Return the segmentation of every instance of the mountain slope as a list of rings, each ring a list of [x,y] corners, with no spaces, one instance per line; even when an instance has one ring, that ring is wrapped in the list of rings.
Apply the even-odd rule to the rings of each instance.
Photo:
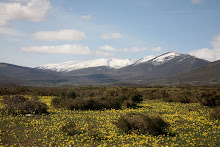
[[[0,83],[1,85],[6,84],[17,84],[21,85],[42,86],[52,86],[73,85],[95,85],[112,83],[116,81],[118,80],[113,79],[107,75],[97,74],[90,74],[78,76],[74,75],[69,76],[65,76],[62,74],[56,72],[32,68],[20,66],[4,63],[0,63]]]
[[[0,76],[0,85],[6,85],[10,84],[8,85],[13,84],[21,84],[21,82],[17,79],[15,79],[7,77]]]
[[[179,81],[177,82],[184,83],[201,83],[212,84],[219,83],[220,81],[220,60],[218,60],[200,68],[195,69],[190,71],[184,72],[177,75],[171,77],[170,80]]]
[[[4,63],[0,63],[0,77],[1,83],[6,83],[15,84],[20,83],[27,84],[32,82],[37,83],[43,82],[44,84],[46,82],[50,83],[51,81],[56,82],[54,81],[66,80],[64,79],[56,73],[49,73],[42,70],[39,70],[32,68],[20,66]]]
[[[208,61],[201,59],[196,58],[187,54],[183,54],[172,52],[168,52],[170,53],[163,54],[159,56],[149,58],[149,59],[144,62],[140,62],[140,60],[133,64],[124,68],[120,69],[117,71],[117,75],[119,75],[122,82],[129,82],[131,81],[135,83],[145,83],[149,80],[161,78],[166,78],[172,75],[191,70],[209,64],[209,61]]]

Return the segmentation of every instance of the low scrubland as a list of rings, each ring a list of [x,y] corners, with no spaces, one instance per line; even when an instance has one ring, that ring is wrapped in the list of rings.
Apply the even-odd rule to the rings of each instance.
[[[220,129],[219,110],[220,91],[218,87],[126,87],[74,87],[46,88],[26,87],[21,86],[17,87],[0,87],[0,107],[1,111],[0,132],[1,146],[220,146]]]

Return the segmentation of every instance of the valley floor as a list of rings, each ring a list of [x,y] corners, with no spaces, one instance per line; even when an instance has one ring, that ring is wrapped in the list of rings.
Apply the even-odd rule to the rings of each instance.
[[[146,100],[141,103],[137,109],[129,109],[125,108],[121,110],[89,111],[77,111],[58,110],[51,107],[50,102],[53,97],[46,96],[39,99],[43,102],[46,102],[49,106],[50,115],[35,115],[31,117],[25,116],[5,116],[1,115],[0,126],[0,145],[5,146],[213,146],[220,146],[220,121],[210,119],[209,112],[210,112],[210,108],[202,106],[197,103],[183,104],[182,103],[166,102],[158,100]],[[113,123],[123,114],[128,112],[140,112],[146,114],[157,115],[161,116],[164,120],[170,124],[169,133],[166,135],[155,136],[147,134],[126,134],[120,131]],[[79,132],[77,135],[70,136],[62,132],[61,129],[69,121],[75,122],[76,126],[75,126]]]

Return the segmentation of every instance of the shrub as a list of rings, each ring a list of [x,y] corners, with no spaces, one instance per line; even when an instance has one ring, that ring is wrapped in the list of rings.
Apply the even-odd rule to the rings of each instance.
[[[220,107],[216,107],[218,108],[214,108],[210,114],[211,118],[215,119],[219,119],[220,121]]]
[[[130,99],[134,102],[141,103],[139,102],[143,101],[142,95],[138,93],[133,93],[130,95]]]
[[[74,122],[73,121],[69,121],[71,122],[65,123],[65,125],[61,127],[61,130],[62,132],[67,134],[68,135],[72,136],[76,134],[77,134],[81,133],[76,129],[76,126]]]
[[[73,104],[73,100],[74,101],[72,98],[68,98],[64,97],[65,98],[60,97],[56,97],[52,99],[51,104],[52,106],[56,108],[60,108],[71,109]]]
[[[77,96],[75,92],[70,90],[66,92],[66,96],[69,98],[75,99]]]
[[[188,91],[180,92],[182,91],[177,91],[173,92],[170,92],[168,97],[164,97],[163,100],[167,102],[173,102],[186,103],[197,102],[197,99],[194,97],[196,97],[192,92]]]
[[[131,92],[127,98],[125,95],[123,101],[120,102],[126,107],[129,108],[135,108],[139,102],[140,103],[142,101],[143,101],[142,95],[138,93],[135,91],[136,92]]]
[[[167,91],[166,93],[166,90],[153,89],[154,90],[146,90],[142,92],[144,96],[144,99],[166,99],[170,97],[170,95]]]
[[[96,110],[103,109],[104,107],[102,103],[96,98],[78,98],[74,100],[73,104],[71,109],[75,109],[86,110]]]
[[[88,121],[87,119],[87,124],[85,128],[85,131],[78,131],[81,129],[77,127],[74,121],[70,121],[66,123],[62,126],[60,130],[64,133],[66,133],[66,135],[73,136],[76,134],[79,134],[84,133],[90,137],[94,138],[92,139],[100,140],[102,139],[101,134],[97,128],[98,128],[97,124],[89,119]]]
[[[129,95],[119,94],[121,95],[116,96],[110,96],[113,92],[113,95],[117,92],[111,91],[112,93],[110,94],[107,93],[103,95],[105,96],[83,97],[79,97],[72,99],[74,98],[67,97],[64,93],[59,97],[52,99],[51,104],[53,106],[56,108],[62,108],[71,110],[75,109],[80,110],[95,110],[112,109],[112,108],[116,109],[120,109],[122,105],[125,105],[127,107],[136,107],[138,103],[142,101],[142,95],[136,92],[130,92]]]
[[[129,99],[130,100],[125,100],[123,104],[125,107],[130,108],[135,108],[137,105],[137,103]]]
[[[157,97],[156,96],[156,92],[157,94],[158,90],[146,90],[142,92],[144,99],[156,99]]]
[[[37,114],[48,113],[47,111],[48,107],[45,103],[41,102],[40,102],[38,98],[34,98],[30,100],[29,99],[19,95],[14,95],[16,96],[9,97],[5,97],[3,98],[3,102],[5,105],[4,109],[2,110],[6,113],[13,114]]]
[[[24,113],[22,114],[31,114],[29,113],[34,114],[40,114],[45,113],[45,114],[49,113],[47,112],[48,106],[44,103],[39,101],[35,101],[29,100],[31,101],[27,101],[25,104],[24,111],[23,111]]]
[[[100,97],[102,98],[96,97],[97,98],[93,97],[89,97],[91,98],[78,98],[74,100],[72,104],[72,108],[71,109],[89,110],[99,110],[115,108],[116,109],[120,109],[121,107],[121,106],[120,102],[113,98],[113,99],[106,97],[107,98]]]
[[[103,93],[104,96],[109,96],[113,97],[114,96],[115,97],[119,95],[118,92],[118,91],[113,90],[109,90]]]
[[[89,124],[88,122],[87,131],[87,135],[90,137],[94,138],[96,140],[101,140],[102,138],[101,132],[99,132],[98,127],[95,122],[90,122]]]
[[[110,108],[119,109],[120,109],[123,104],[123,103],[127,98],[124,96],[119,96],[115,97],[109,97],[105,98],[107,103],[109,104]]]
[[[105,108],[109,108],[110,107],[110,103],[106,102],[107,101],[102,101],[101,99],[93,97],[89,98],[78,98],[74,99],[68,98],[62,98],[59,97],[52,99],[51,104],[53,106],[56,108],[62,108],[70,110],[76,109],[77,110],[100,110]]]
[[[176,97],[176,101],[182,103],[190,103],[190,100],[188,96],[183,94],[181,95],[179,95],[177,99]]]
[[[4,97],[3,99],[3,103],[7,105],[15,105],[15,106],[21,103],[26,103],[24,102],[28,101],[28,99],[24,97],[19,95],[16,95],[12,97]]]
[[[163,119],[158,116],[151,116],[145,115],[141,113],[128,113],[126,114],[121,116],[114,124],[120,129],[126,133],[132,133],[130,132],[137,133],[149,133],[155,135],[157,135],[165,133],[166,129],[168,128],[169,124],[164,121]]]
[[[52,106],[56,108],[60,108],[71,109],[73,104],[73,101],[77,96],[75,92],[71,90],[64,90],[66,91],[62,91],[59,95],[59,96],[52,99],[51,104]]]
[[[75,92],[71,90],[65,90],[67,91],[62,91],[59,96],[62,98],[68,98],[75,99],[77,96]]]
[[[213,107],[218,106],[220,105],[219,100],[220,102],[220,95],[215,92],[212,92],[209,91],[201,93],[200,97],[197,98],[200,103],[201,104],[205,106],[208,106]]]
[[[173,97],[169,97],[164,99],[162,99],[166,102],[173,102],[174,100],[174,98]]]

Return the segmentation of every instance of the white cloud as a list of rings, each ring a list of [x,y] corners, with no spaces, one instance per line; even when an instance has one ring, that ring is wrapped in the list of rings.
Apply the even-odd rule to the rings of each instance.
[[[130,52],[134,53],[141,52],[147,50],[147,48],[145,47],[130,47],[132,48],[128,48],[120,49],[120,52]]]
[[[8,1],[17,2],[25,2],[26,3],[30,1],[31,0],[10,0]]]
[[[205,59],[210,61],[214,60],[214,49],[202,48],[200,49],[198,49],[190,52],[189,54],[195,56],[199,58]]]
[[[116,49],[108,45],[104,45],[106,46],[100,46],[99,48],[100,50],[109,51],[116,51]]]
[[[66,45],[50,46],[34,46],[21,48],[22,51],[29,52],[45,53],[50,54],[65,54],[82,55],[86,55],[90,54],[91,51],[90,50],[87,46],[85,46],[74,44],[64,44]]]
[[[220,49],[220,35],[218,35],[214,37],[212,43],[211,41],[211,45],[214,47],[212,48],[219,49]]]
[[[90,15],[84,15],[86,16],[81,16],[81,19],[89,20],[93,17]]]
[[[212,42],[211,43],[211,44],[213,48],[213,49],[204,48],[198,49],[190,52],[188,53],[199,58],[205,59],[211,61],[213,61],[220,60],[220,35],[214,37]]]
[[[101,37],[103,39],[107,39],[105,40],[110,39],[115,39],[122,38],[122,35],[119,33],[113,33],[111,34],[102,34]]]
[[[160,52],[162,49],[159,45],[158,47],[152,48],[151,51],[156,52]]]
[[[12,28],[6,27],[0,27],[0,34],[14,36],[23,36],[24,34]]]
[[[0,2],[0,26],[6,25],[12,20],[24,20],[37,22],[45,20],[45,16],[50,7],[51,6],[49,1],[47,0],[28,0],[30,1],[24,0],[15,0],[17,1],[7,3],[3,2]]]
[[[126,48],[118,49],[119,52],[130,53],[136,53],[141,52],[147,50],[147,48],[145,47],[133,47],[129,48]],[[108,45],[103,46],[99,47],[100,50],[113,52],[117,51],[116,49]],[[100,51],[96,52],[100,55],[107,56],[115,56],[115,54],[107,52],[98,52]]]
[[[101,56],[105,56],[112,57],[116,55],[114,53],[104,52],[96,51],[96,55]]]
[[[85,38],[85,34],[86,33],[82,32],[76,30],[70,29],[64,29],[66,30],[52,31],[44,31],[38,32],[33,35],[36,39],[40,40],[51,41],[64,40],[66,41],[81,40],[84,38]]]
[[[199,4],[203,2],[203,0],[192,0],[190,1],[194,4]]]

